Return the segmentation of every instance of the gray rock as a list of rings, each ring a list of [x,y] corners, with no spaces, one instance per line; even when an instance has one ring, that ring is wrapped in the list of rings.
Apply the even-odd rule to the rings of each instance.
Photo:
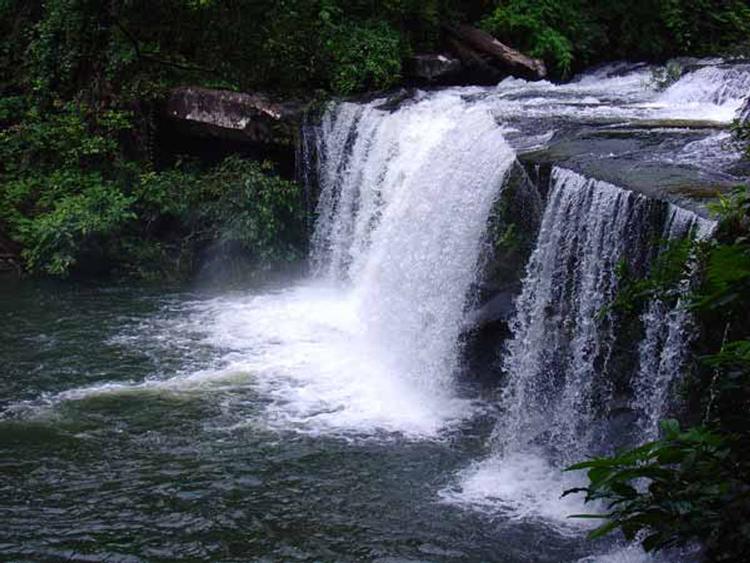
[[[703,141],[724,130],[721,125],[708,123],[686,124],[663,122],[639,122],[614,126],[588,126],[560,130],[544,148],[520,154],[519,159],[527,168],[561,166],[579,172],[585,176],[612,183],[620,187],[636,191],[654,199],[670,202],[705,216],[710,216],[705,205],[719,194],[731,191],[739,180],[715,160],[683,162],[676,159],[683,147]],[[721,157],[722,149],[717,147],[715,156]]]
[[[261,93],[252,94],[187,86],[174,89],[169,96],[164,110],[167,117],[190,134],[207,137],[264,144],[292,145],[304,113],[305,104],[294,102],[278,102]]]
[[[513,291],[506,291],[496,294],[487,302],[482,306],[467,315],[466,320],[467,327],[473,329],[492,323],[499,321],[506,321],[512,317],[514,310],[514,300],[520,289],[515,287]]]
[[[407,77],[432,83],[449,80],[459,74],[462,69],[462,65],[459,59],[443,54],[430,53],[416,55],[407,60],[405,67]]]

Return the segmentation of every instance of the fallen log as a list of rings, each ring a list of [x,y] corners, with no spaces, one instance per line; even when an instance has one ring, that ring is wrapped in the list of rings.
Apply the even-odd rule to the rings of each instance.
[[[547,70],[543,61],[528,56],[502,43],[488,33],[465,24],[453,24],[445,27],[451,43],[458,56],[464,64],[477,66],[479,57],[486,65],[502,67],[511,74],[532,79],[541,79],[547,76]]]

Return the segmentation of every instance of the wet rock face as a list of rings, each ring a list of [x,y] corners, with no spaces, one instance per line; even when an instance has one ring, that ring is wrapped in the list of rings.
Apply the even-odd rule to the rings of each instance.
[[[172,91],[164,110],[166,116],[188,134],[244,142],[290,146],[292,145],[305,108],[304,104],[296,102],[277,102],[263,94],[252,94],[209,89],[197,87],[181,87]]]
[[[565,167],[589,177],[605,181],[643,194],[651,198],[670,202],[704,215],[706,211],[705,204],[717,195],[732,189],[736,181],[714,165],[702,166],[700,156],[684,150],[688,146],[699,148],[705,142],[704,150],[716,155],[722,155],[722,127],[715,123],[685,123],[664,120],[657,122],[642,121],[630,124],[569,126],[560,128],[544,147],[519,154],[519,160],[530,170],[548,170],[554,165]],[[726,152],[728,158],[733,159],[732,153]]]
[[[474,307],[466,316],[463,338],[464,356],[468,374],[482,384],[493,385],[497,383],[497,345],[511,337],[508,324],[515,314],[515,300],[520,293],[527,263],[534,247],[542,215],[544,194],[538,189],[544,186],[544,179],[536,169],[525,167],[516,161],[509,171],[504,181],[504,187],[493,208],[488,224],[480,265],[482,272],[479,283],[474,289]]]
[[[536,183],[521,164],[515,163],[505,179],[505,186],[493,209],[488,226],[483,259],[484,274],[478,297],[480,303],[489,304],[496,296],[509,292],[513,293],[518,289],[527,262],[533,248],[543,210],[543,200]],[[500,311],[495,306],[493,310]]]

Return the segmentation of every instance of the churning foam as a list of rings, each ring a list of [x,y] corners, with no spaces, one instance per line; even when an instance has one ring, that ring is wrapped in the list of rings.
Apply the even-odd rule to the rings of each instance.
[[[549,463],[540,452],[523,452],[503,456],[494,455],[467,468],[459,474],[459,484],[441,491],[440,496],[445,502],[502,515],[511,520],[543,520],[562,534],[578,534],[592,526],[591,520],[570,518],[574,514],[591,513],[591,506],[585,506],[580,495],[561,497],[563,491],[584,485],[581,476],[561,472],[560,468]]]
[[[352,293],[337,287],[310,284],[276,293],[229,300],[219,299],[212,303],[210,338],[215,345],[228,350],[226,371],[247,374],[247,383],[269,401],[262,418],[272,427],[314,433],[370,433],[378,431],[399,432],[408,436],[434,436],[449,422],[467,416],[471,411],[470,404],[446,394],[426,394],[402,375],[387,359],[374,354]]]

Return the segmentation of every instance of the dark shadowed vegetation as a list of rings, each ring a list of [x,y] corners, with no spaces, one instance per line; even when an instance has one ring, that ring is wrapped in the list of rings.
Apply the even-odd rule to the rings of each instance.
[[[236,90],[264,90],[284,96],[347,94],[395,86],[402,78],[405,59],[418,52],[445,50],[444,25],[461,21],[479,25],[510,44],[544,59],[559,79],[587,65],[611,59],[664,59],[673,55],[714,53],[745,40],[750,29],[750,10],[745,2],[638,0],[627,2],[520,0],[459,2],[452,0],[291,0],[275,1],[163,0],[155,2],[140,0],[52,0],[42,1],[1,0],[0,5],[0,122],[3,127],[0,161],[0,233],[23,249],[23,263],[27,271],[60,275],[85,267],[136,273],[182,271],[209,241],[234,237],[254,259],[269,262],[300,255],[304,251],[300,236],[301,198],[291,183],[276,176],[270,166],[232,161],[214,168],[187,164],[165,165],[154,158],[155,117],[167,91],[177,85],[197,85]],[[259,216],[233,223],[230,235],[226,229],[231,196],[218,197],[225,173],[246,191],[270,194],[257,203]],[[270,211],[284,211],[264,226]],[[168,199],[153,194],[158,190],[174,192]]]

